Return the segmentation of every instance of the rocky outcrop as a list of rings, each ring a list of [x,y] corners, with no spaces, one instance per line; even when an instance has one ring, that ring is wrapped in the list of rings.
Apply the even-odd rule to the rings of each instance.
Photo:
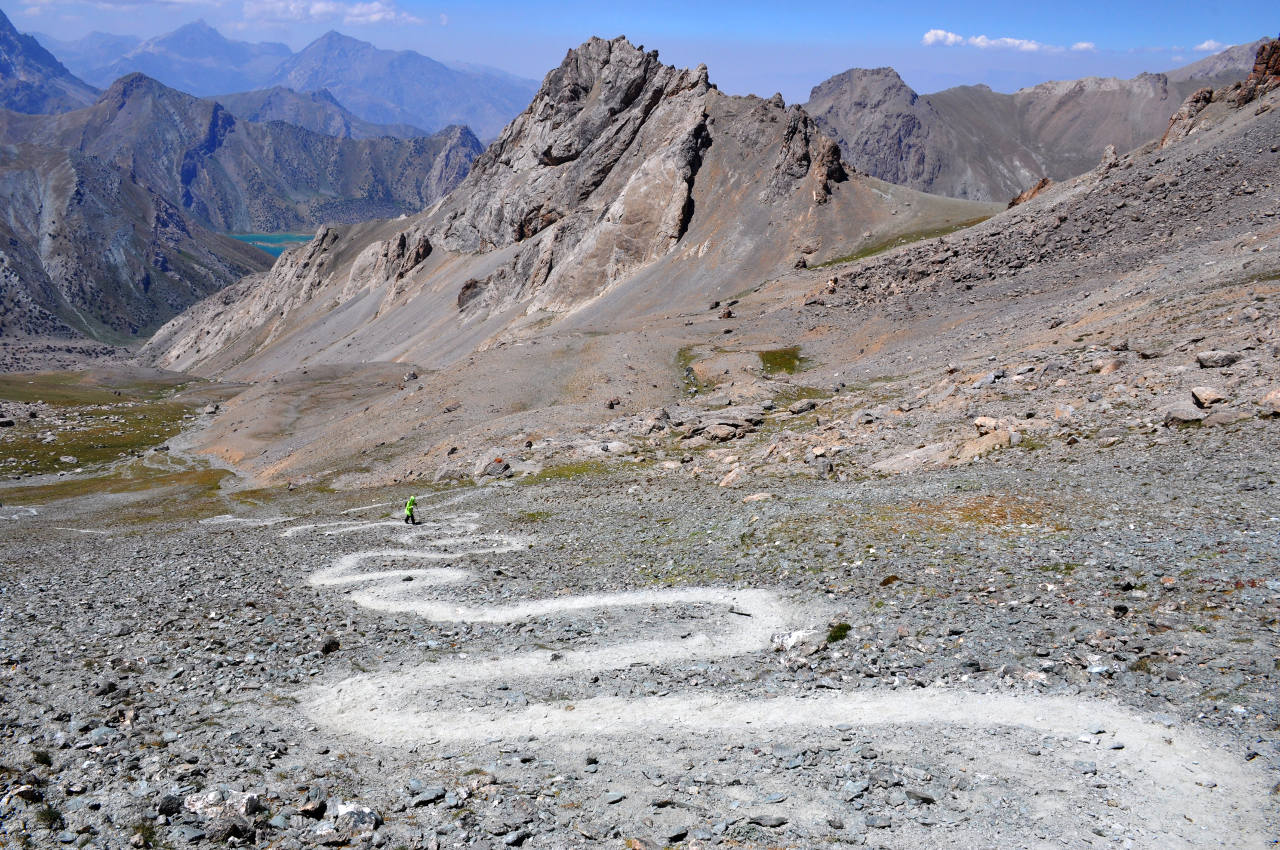
[[[1160,146],[1165,147],[1173,141],[1188,134],[1194,125],[1195,118],[1213,101],[1214,93],[1213,89],[1206,87],[1198,90],[1188,97],[1171,117],[1167,128],[1160,141]]]
[[[1236,97],[1237,106],[1241,106],[1280,86],[1280,39],[1273,39],[1260,45],[1258,49],[1253,67]]]
[[[823,288],[811,294],[827,306],[876,304],[892,298],[911,299],[945,291],[964,292],[1009,286],[1008,280],[1036,269],[1070,266],[1078,270],[1103,266],[1108,275],[1124,275],[1150,261],[1153,244],[1167,250],[1204,237],[1205,213],[1227,218],[1218,199],[1224,194],[1248,198],[1273,181],[1276,153],[1258,149],[1246,137],[1275,138],[1276,119],[1267,108],[1258,118],[1232,106],[1222,95],[1235,89],[1224,89],[1210,99],[1202,94],[1191,100],[1183,112],[1192,130],[1166,136],[1165,146],[1180,153],[1174,158],[1153,145],[1120,156],[1110,149],[1094,170],[1062,185],[1051,187],[1000,217],[951,237],[923,242],[838,270]],[[1047,324],[1050,330],[1063,323],[1058,318]],[[1175,118],[1175,130],[1185,126]],[[1196,142],[1204,134],[1210,141]]]
[[[1046,83],[1003,95],[983,86],[961,86],[922,96],[911,90],[891,68],[848,70],[814,87],[805,108],[814,117],[822,131],[838,142],[846,159],[861,172],[927,192],[986,201],[1011,198],[1044,177],[1059,182],[1089,171],[1108,144],[1126,152],[1159,135],[1180,100],[1207,83],[1219,84],[1225,69],[1245,70],[1248,62],[1236,47],[1187,74],[1142,74],[1130,80],[1096,78]]]
[[[32,37],[19,33],[0,10],[0,108],[34,114],[58,113],[79,108],[92,103],[97,94],[96,90],[73,75]]]
[[[1009,201],[1008,208],[1012,208],[1016,206],[1024,203],[1036,197],[1055,184],[1048,178],[1042,178],[1032,186],[1020,193]]]
[[[1159,145],[1164,147],[1218,121],[1231,109],[1239,109],[1280,86],[1280,39],[1260,41],[1256,53],[1256,57],[1249,75],[1244,80],[1216,89],[1208,87],[1200,88],[1186,99],[1171,118]]]

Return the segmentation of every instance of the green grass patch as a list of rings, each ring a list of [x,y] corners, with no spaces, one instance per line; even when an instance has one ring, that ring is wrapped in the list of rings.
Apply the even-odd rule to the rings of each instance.
[[[853,253],[828,260],[811,267],[817,269],[857,261],[912,243],[931,238],[938,238],[981,223],[990,217],[984,216],[951,225],[912,232],[868,245]]]
[[[60,811],[50,805],[46,805],[38,811],[36,817],[38,823],[43,827],[50,830],[61,829],[64,825],[64,818]]]
[[[829,629],[825,640],[829,644],[835,643],[843,640],[847,637],[851,630],[851,624],[842,622],[834,625]]]
[[[125,401],[139,401],[159,399],[183,384],[156,380],[133,380],[109,377],[93,372],[54,371],[0,374],[0,400],[19,402],[42,402],[56,406],[72,406],[113,404]]]
[[[550,511],[540,510],[538,511],[522,511],[517,514],[517,521],[525,523],[539,523],[547,520],[554,514]]]
[[[67,416],[57,425],[38,420],[17,420],[17,426],[0,433],[0,474],[43,474],[109,463],[162,444],[180,432],[190,408],[175,401],[158,402],[79,409],[73,417]],[[75,463],[64,463],[59,459],[64,456],[76,457]]]
[[[519,479],[520,483],[529,484],[547,481],[555,481],[572,479],[582,477],[603,476],[611,471],[609,464],[602,460],[592,459],[585,460],[544,467],[541,471]]]
[[[176,380],[146,379],[92,371],[82,372],[13,373],[0,376],[0,400],[20,403],[40,401],[54,408],[33,419],[23,410],[12,411],[15,426],[0,430],[0,475],[39,475],[109,464],[162,444],[180,432],[194,409],[205,402],[204,398],[179,396],[177,391],[187,385]],[[75,462],[62,462],[63,456],[73,457]]]
[[[5,502],[16,506],[41,504],[68,499],[105,496],[115,494],[146,493],[152,497],[122,506],[111,506],[112,521],[116,524],[142,523],[164,518],[183,519],[207,518],[226,511],[226,504],[220,498],[222,480],[233,475],[228,470],[203,467],[168,472],[143,468],[133,468],[136,464],[102,476],[72,478],[42,485],[10,487],[3,490]],[[86,503],[86,513],[101,506],[93,501]]]
[[[701,392],[714,389],[714,384],[703,381],[698,376],[693,366],[700,358],[695,352],[693,346],[684,346],[679,349],[676,356],[676,364],[685,393]]]
[[[812,361],[808,358],[802,356],[800,346],[790,346],[788,347],[758,351],[757,353],[760,359],[762,368],[765,374],[770,376],[780,374],[795,374],[809,367]]]

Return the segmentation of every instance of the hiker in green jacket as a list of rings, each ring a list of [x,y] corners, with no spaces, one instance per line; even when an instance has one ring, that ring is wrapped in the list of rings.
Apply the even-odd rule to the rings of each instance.
[[[416,504],[416,496],[411,495],[408,499],[405,505],[405,523],[414,525],[418,524],[414,512]]]

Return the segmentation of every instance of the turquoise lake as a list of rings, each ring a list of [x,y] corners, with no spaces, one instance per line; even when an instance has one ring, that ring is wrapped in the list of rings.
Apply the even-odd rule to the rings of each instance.
[[[310,233],[246,233],[244,234],[230,234],[234,238],[253,245],[274,256],[278,257],[284,250],[309,241],[313,238],[314,234]]]

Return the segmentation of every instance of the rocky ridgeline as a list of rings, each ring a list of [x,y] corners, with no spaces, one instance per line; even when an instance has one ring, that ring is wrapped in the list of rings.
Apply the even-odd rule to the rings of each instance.
[[[1188,97],[1172,117],[1161,141],[1161,147],[1214,123],[1232,110],[1244,107],[1280,86],[1280,39],[1263,42],[1258,48],[1256,61],[1248,77],[1242,81],[1217,89],[1207,87],[1199,89]],[[1259,114],[1274,108],[1274,103],[1262,103],[1257,108]],[[1214,104],[1218,105],[1216,109],[1209,109]]]
[[[793,308],[803,322],[862,322],[887,315],[921,323],[938,311],[1010,311],[1019,337],[982,325],[969,334],[964,358],[914,369],[902,358],[884,367],[902,374],[862,386],[740,374],[676,407],[631,414],[582,433],[468,448],[440,462],[438,479],[517,475],[586,458],[622,458],[655,466],[661,473],[705,477],[730,487],[767,489],[770,479],[795,474],[850,478],[971,464],[1012,448],[1016,457],[1076,456],[1133,440],[1149,446],[1177,438],[1184,425],[1230,426],[1253,419],[1262,427],[1280,412],[1280,319],[1275,298],[1279,156],[1275,112],[1231,109],[1237,123],[1219,121],[1168,149],[1151,146],[1122,158],[1110,153],[1092,174],[1052,188],[984,225],[841,267]],[[709,353],[692,382],[720,380],[716,354]],[[797,392],[818,397],[793,402]]]
[[[1047,82],[1009,94],[995,92],[985,86],[959,86],[931,94],[917,95],[892,68],[850,69],[814,87],[805,106],[822,131],[837,141],[848,162],[862,173],[927,192],[976,200],[1005,201],[1045,177],[1059,182],[1087,171],[1109,145],[1128,151],[1158,135],[1181,100],[1203,85],[1220,85],[1224,74],[1249,72],[1239,48],[1233,48],[1210,67],[1190,66],[1184,74],[1142,74],[1132,79],[1095,78]]]
[[[608,41],[594,38],[568,54],[561,66],[550,72],[532,103],[475,162],[467,179],[433,216],[432,240],[451,252],[489,252],[518,245],[498,271],[468,281],[458,295],[458,308],[476,310],[531,299],[531,309],[566,310],[674,249],[688,230],[695,212],[693,188],[706,159],[727,143],[754,144],[775,155],[751,178],[759,195],[733,214],[746,216],[751,205],[783,200],[804,182],[815,201],[826,200],[832,183],[845,179],[837,147],[819,134],[809,117],[798,109],[784,110],[781,100],[752,102],[743,117],[725,108],[728,100],[709,83],[706,66],[682,70],[660,63],[656,51],[645,52],[621,38]]]

